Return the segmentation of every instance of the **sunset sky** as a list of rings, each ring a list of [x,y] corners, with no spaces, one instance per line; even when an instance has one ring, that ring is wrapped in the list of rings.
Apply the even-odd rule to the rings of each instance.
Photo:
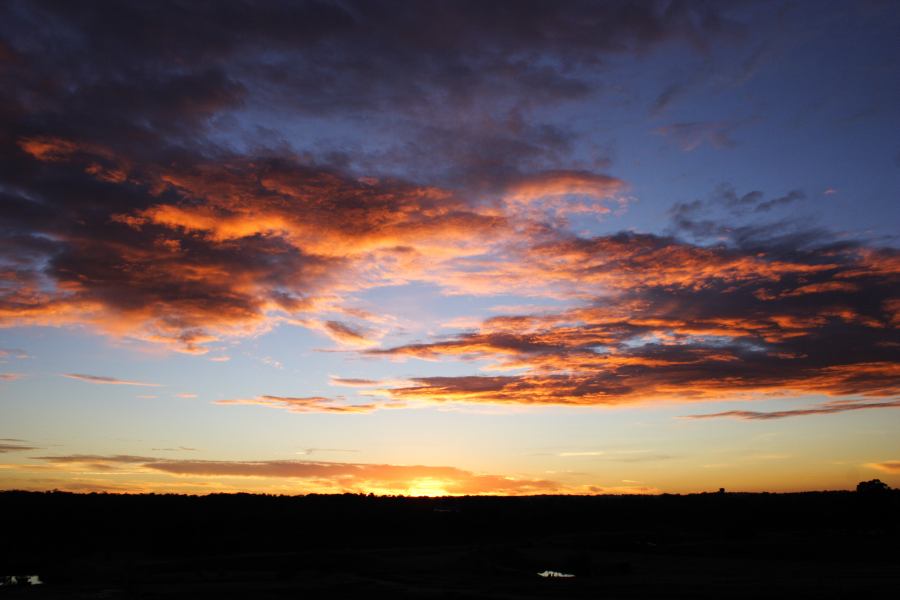
[[[894,1],[744,2],[337,1],[333,2],[12,2],[0,7],[0,489],[95,491],[446,494],[632,493],[844,489],[876,477],[900,487],[900,4]]]

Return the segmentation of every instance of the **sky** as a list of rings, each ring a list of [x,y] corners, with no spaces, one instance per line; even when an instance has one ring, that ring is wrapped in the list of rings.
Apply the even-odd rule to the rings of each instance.
[[[900,487],[900,7],[893,1],[799,2],[562,1],[80,2],[10,0],[0,10],[0,489],[185,493],[568,494],[847,489],[873,477]]]

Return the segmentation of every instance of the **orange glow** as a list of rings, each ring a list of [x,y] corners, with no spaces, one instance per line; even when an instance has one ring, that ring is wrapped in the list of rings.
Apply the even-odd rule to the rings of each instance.
[[[591,493],[587,488],[546,480],[479,474],[453,467],[298,461],[214,461],[170,460],[130,455],[64,455],[40,457],[42,463],[27,465],[7,465],[6,474],[0,469],[0,485],[13,474],[43,473],[43,477],[55,477],[60,489],[75,489],[88,484],[95,491],[162,491],[181,490],[203,491],[204,486],[214,484],[216,490],[247,490],[270,493],[274,490],[290,493],[331,493],[354,492],[427,496],[557,493]]]

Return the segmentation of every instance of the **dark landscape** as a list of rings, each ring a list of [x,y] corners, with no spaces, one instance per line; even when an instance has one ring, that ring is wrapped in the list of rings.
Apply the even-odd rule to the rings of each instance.
[[[315,596],[386,598],[879,598],[900,587],[900,491],[875,486],[855,492],[761,493],[717,493],[647,496],[565,496],[421,498],[344,495],[276,496],[218,493],[206,496],[45,493],[11,491],[0,493],[0,510],[5,517],[0,564],[5,575],[38,575],[42,585],[0,585],[3,598],[167,598],[171,597],[264,598]],[[549,570],[575,577],[540,577]]]

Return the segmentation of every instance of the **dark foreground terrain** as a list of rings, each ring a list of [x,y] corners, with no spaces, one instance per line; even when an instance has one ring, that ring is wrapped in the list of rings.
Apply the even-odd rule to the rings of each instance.
[[[0,585],[0,598],[300,598],[304,597],[419,598],[891,598],[900,587],[900,491],[872,493],[834,492],[791,494],[710,494],[662,496],[403,498],[353,495],[286,497],[243,495],[178,496],[0,492],[0,576],[37,574],[43,585]],[[565,579],[538,576],[546,569],[574,575]]]

